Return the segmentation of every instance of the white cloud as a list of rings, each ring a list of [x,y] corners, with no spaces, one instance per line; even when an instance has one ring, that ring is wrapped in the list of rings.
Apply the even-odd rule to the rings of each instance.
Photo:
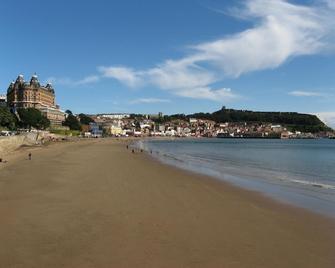
[[[97,82],[100,80],[100,76],[98,75],[91,75],[84,77],[85,78],[79,80],[75,80],[70,78],[62,77],[64,78],[49,77],[47,80],[48,83],[59,84],[59,85],[74,86],[86,85]]]
[[[298,97],[326,97],[327,95],[327,94],[319,92],[305,91],[292,91],[287,94]]]
[[[141,85],[142,84],[142,80],[141,73],[136,72],[132,69],[127,67],[115,67],[117,66],[107,67],[102,66],[97,69],[102,73],[103,77],[113,78],[117,80],[121,81],[130,87],[137,87]]]
[[[181,90],[177,92],[176,91],[176,95],[192,98],[201,99],[206,99],[214,101],[218,101],[225,100],[227,101],[239,98],[239,96],[233,93],[230,88],[212,89],[208,87],[204,87],[200,88],[194,88],[191,90],[185,89],[187,90]]]
[[[213,73],[199,66],[192,62],[188,61],[188,59],[183,60],[176,61],[170,60],[166,61],[165,63],[158,66],[147,71],[146,74],[152,83],[163,89],[172,90],[198,87],[202,87],[217,81]]]
[[[252,0],[246,1],[245,8],[237,11],[240,18],[252,20],[256,22],[256,26],[242,32],[229,37],[195,46],[199,53],[202,53],[205,60],[216,65],[223,70],[226,75],[236,77],[248,72],[275,68],[286,62],[288,59],[296,56],[316,54],[328,49],[329,45],[327,41],[328,36],[332,31],[334,14],[326,11],[324,7],[311,7],[295,5],[283,0]]]
[[[231,90],[221,89],[213,90],[213,84],[224,81],[226,77],[236,77],[249,72],[275,68],[283,64],[289,59],[297,56],[321,53],[331,48],[330,39],[333,35],[335,23],[334,10],[328,7],[334,5],[334,1],[326,0],[317,5],[311,6],[294,5],[285,0],[246,0],[242,9],[235,10],[233,15],[243,19],[254,21],[254,27],[231,36],[209,42],[202,43],[191,47],[192,51],[190,55],[174,60],[170,59],[149,69],[137,70],[127,67],[100,67],[99,71],[106,77],[114,78],[130,87],[136,87],[151,85],[163,90],[167,90],[173,94],[186,97],[223,101],[231,100],[237,97]],[[300,95],[296,91],[293,95]]]
[[[75,80],[75,84],[80,85],[84,85],[92,83],[97,82],[101,79],[100,78],[98,75],[91,75],[89,76],[88,76],[80,80],[76,81]]]
[[[154,98],[141,98],[134,100],[130,101],[131,104],[150,103],[167,103],[172,102],[168,99],[164,99]]]
[[[335,0],[324,0],[328,6],[329,8],[334,9],[335,9]]]
[[[104,77],[111,77],[131,87],[139,87],[145,85],[151,85],[170,92],[175,95],[192,98],[201,99],[206,99],[216,101],[231,100],[238,97],[236,93],[235,95],[230,89],[212,89],[209,85],[218,81],[215,73],[204,68],[194,63],[194,58],[190,57],[179,60],[168,60],[162,64],[150,69],[138,71],[125,67],[99,67],[99,70]]]
[[[326,124],[331,127],[335,129],[335,112],[320,112],[315,114]]]
[[[215,89],[218,83],[223,83],[226,77],[236,78],[246,73],[250,72],[276,68],[292,58],[299,56],[323,53],[333,49],[335,25],[335,0],[319,0],[316,5],[308,6],[293,4],[286,0],[245,0],[242,7],[231,11],[231,15],[244,20],[249,20],[255,24],[250,28],[230,36],[208,42],[201,43],[190,47],[191,51],[185,56],[178,59],[168,59],[147,69],[136,69],[125,66],[104,66],[98,67],[98,75],[89,76],[79,81],[74,81],[67,79],[56,80],[65,84],[82,85],[99,81],[102,77],[115,79],[131,88],[135,88],[149,85],[179,96],[217,101],[229,101],[237,98],[238,94],[234,93],[231,89]],[[296,96],[321,96],[316,92],[293,91],[289,94]]]
[[[180,60],[169,60],[153,68],[145,70],[137,71],[127,67],[100,67],[98,68],[104,77],[114,78],[130,87],[139,87],[145,85],[152,85],[160,89],[169,91],[173,94],[181,96],[202,99],[207,99],[217,101],[232,99],[237,96],[230,91],[232,90],[213,90],[207,85],[209,85],[217,81],[214,73],[203,68],[192,62],[193,58],[185,58]]]

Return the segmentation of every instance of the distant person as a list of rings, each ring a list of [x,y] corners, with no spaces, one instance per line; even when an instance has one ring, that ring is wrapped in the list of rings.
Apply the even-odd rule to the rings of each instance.
[[[28,155],[29,160],[31,160],[32,156],[31,151]]]
[[[129,146],[127,145],[126,147],[128,151]]]
[[[8,161],[1,158],[0,159],[0,163],[7,163]]]

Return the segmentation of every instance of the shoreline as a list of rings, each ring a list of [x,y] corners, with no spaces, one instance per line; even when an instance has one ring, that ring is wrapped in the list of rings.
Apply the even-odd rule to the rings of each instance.
[[[233,183],[229,181],[223,180],[214,175],[210,175],[180,167],[179,166],[167,163],[155,156],[150,154],[149,151],[143,150],[143,152],[135,152],[135,154],[140,154],[147,162],[154,162],[159,165],[164,166],[170,169],[174,169],[175,171],[184,173],[188,176],[192,176],[209,183],[213,183],[219,187],[227,187],[233,190],[240,191],[251,195],[252,197],[279,207],[289,209],[295,212],[299,211],[303,212],[334,221],[335,225],[335,217],[329,215],[324,213],[318,213],[314,211],[288,202],[283,202],[282,200],[273,197],[263,192],[246,188]],[[0,163],[0,170],[10,164],[14,164],[19,158],[23,158],[29,151],[37,153],[42,150],[52,150],[52,147],[63,145],[70,145],[76,143],[89,143],[105,141],[110,141],[114,144],[122,145],[126,146],[127,144],[131,146],[134,145],[134,148],[139,148],[134,144],[140,141],[155,140],[158,138],[135,138],[131,137],[127,138],[112,138],[96,139],[78,139],[44,143],[46,144],[32,145],[23,145],[5,155],[4,162]],[[170,137],[158,137],[159,140],[174,140]]]
[[[134,154],[125,148],[129,140],[102,139],[83,142],[67,142],[40,148],[34,152],[32,162],[24,161],[23,151],[0,172],[0,213],[5,216],[0,220],[1,227],[0,234],[7,248],[0,252],[0,263],[22,267],[131,267],[136,266],[144,267],[333,267],[335,260],[332,249],[335,244],[335,223],[333,219],[278,202],[253,191],[249,191],[204,175],[197,174],[161,163],[150,155],[138,153]]]
[[[240,186],[229,181],[223,180],[213,175],[207,175],[200,172],[194,171],[171,164],[165,162],[154,156],[149,154],[147,151],[143,151],[145,157],[147,161],[151,161],[155,162],[160,165],[165,166],[169,168],[174,169],[178,172],[182,172],[188,175],[215,185],[219,188],[227,188],[233,191],[240,192],[256,200],[264,205],[268,205],[267,207],[271,208],[271,206],[277,207],[277,208],[289,210],[293,213],[300,213],[304,214],[306,213],[332,221],[333,221],[335,225],[335,216],[331,216],[327,214],[323,213],[318,213],[314,211],[288,202],[284,202],[267,194],[257,190],[248,189],[248,188]]]
[[[210,170],[208,166],[197,166],[193,163],[184,162],[183,159],[174,154],[168,150],[164,150],[164,146],[161,152],[156,148],[151,146],[150,142],[155,140],[143,140],[143,145],[141,141],[135,141],[134,147],[143,149],[153,160],[168,166],[189,172],[193,174],[198,174],[209,177],[220,182],[226,183],[235,187],[249,191],[254,192],[279,203],[308,211],[318,215],[325,216],[332,219],[335,219],[335,211],[332,205],[334,201],[323,199],[321,199],[327,195],[334,193],[332,192],[323,193],[324,196],[319,196],[313,195],[315,189],[310,189],[298,188],[307,185],[311,186],[316,189],[322,189],[326,191],[330,189],[335,190],[334,186],[315,181],[304,180],[303,178],[296,178],[284,180],[278,179],[267,180],[263,178],[248,179],[251,177],[246,177],[246,172],[235,173],[218,169]],[[267,174],[271,179],[271,174]],[[152,150],[152,154],[150,154],[151,148]],[[316,198],[320,198],[320,200],[316,200]],[[307,191],[313,191],[310,193]]]

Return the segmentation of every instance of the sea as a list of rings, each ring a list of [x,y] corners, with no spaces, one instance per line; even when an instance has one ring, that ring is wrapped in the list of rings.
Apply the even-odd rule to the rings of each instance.
[[[272,139],[229,139],[209,138],[179,139],[166,140],[141,140],[136,146],[149,152],[161,162],[191,171],[211,176],[249,190],[256,191],[282,202],[290,204],[335,218],[335,140],[325,139],[288,140]]]

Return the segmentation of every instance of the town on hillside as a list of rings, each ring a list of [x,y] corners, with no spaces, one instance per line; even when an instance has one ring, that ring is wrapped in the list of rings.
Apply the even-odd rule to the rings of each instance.
[[[23,75],[19,75],[15,81],[11,82],[7,90],[7,94],[0,95],[0,128],[2,136],[37,129],[48,131],[55,134],[85,137],[103,137],[107,136],[122,137],[150,137],[198,137],[239,138],[280,138],[284,139],[297,138],[335,138],[334,131],[321,122],[316,116],[293,113],[285,113],[240,111],[223,108],[219,111],[209,114],[200,113],[191,115],[178,114],[174,115],[164,115],[160,112],[155,114],[110,113],[91,115],[83,114],[74,114],[69,110],[63,111],[55,101],[55,90],[50,82],[43,86],[38,80],[38,76],[34,74],[27,83]]]

